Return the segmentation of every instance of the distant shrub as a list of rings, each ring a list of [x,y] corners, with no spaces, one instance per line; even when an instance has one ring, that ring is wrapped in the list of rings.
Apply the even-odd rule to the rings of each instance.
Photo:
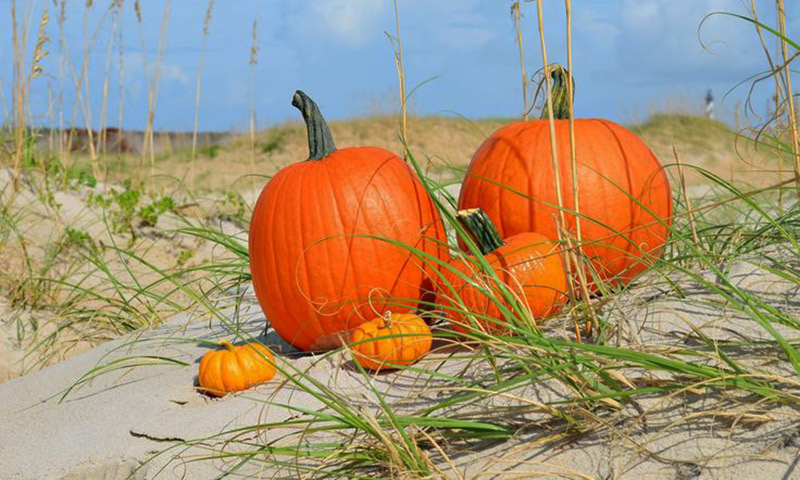
[[[268,155],[279,150],[283,146],[285,133],[281,130],[278,130],[275,135],[271,138],[265,143],[261,145],[261,152],[266,155]]]
[[[198,150],[199,154],[208,158],[215,159],[219,154],[220,146],[215,144],[208,146],[202,147]]]

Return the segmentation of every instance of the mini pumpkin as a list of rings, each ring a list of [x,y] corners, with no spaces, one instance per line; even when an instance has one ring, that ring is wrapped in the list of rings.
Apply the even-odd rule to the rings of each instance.
[[[275,374],[274,356],[268,348],[258,343],[250,343],[240,346],[235,346],[226,340],[218,344],[225,349],[211,351],[205,354],[200,363],[198,377],[201,390],[213,396],[223,396],[227,393],[245,390],[256,384],[264,382],[273,378]]]
[[[410,365],[430,351],[432,342],[432,337],[430,329],[424,320],[417,315],[408,313],[394,314],[388,312],[384,315],[361,324],[353,331],[350,338],[355,360],[366,369],[378,371]]]
[[[439,283],[439,300],[447,317],[454,322],[454,328],[464,333],[477,328],[493,333],[508,333],[509,314],[504,314],[505,308],[512,312],[508,295],[512,295],[522,308],[533,320],[538,321],[559,312],[566,301],[567,277],[559,246],[541,234],[530,232],[521,233],[502,240],[497,230],[485,212],[481,208],[458,211],[456,218],[476,244],[495,275],[483,271],[474,257],[456,258],[449,263],[452,269],[447,269]],[[470,316],[475,319],[477,325],[470,320]]]

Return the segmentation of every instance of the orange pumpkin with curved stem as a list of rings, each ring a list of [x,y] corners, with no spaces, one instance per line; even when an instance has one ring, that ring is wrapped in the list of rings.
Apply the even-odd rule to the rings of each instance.
[[[414,312],[422,300],[429,302],[435,298],[432,277],[436,273],[412,249],[442,259],[447,253],[445,233],[436,206],[416,174],[399,156],[380,148],[370,147],[336,149],[330,132],[316,104],[303,92],[297,91],[292,102],[302,113],[307,126],[310,155],[307,161],[296,163],[282,169],[265,186],[253,210],[249,239],[250,269],[257,298],[269,322],[284,340],[302,350],[322,350],[338,347],[354,327],[386,311]]]
[[[250,343],[240,346],[235,346],[226,340],[218,344],[225,349],[212,351],[204,355],[199,365],[198,378],[200,389],[213,396],[223,396],[227,393],[245,390],[256,384],[264,382],[273,378],[276,370],[273,355],[269,349],[259,343]]]
[[[669,181],[658,160],[645,144],[624,127],[603,119],[574,119],[574,128],[577,169],[578,201],[583,251],[600,280],[624,285],[654,263],[663,250],[672,220],[672,202]],[[489,137],[476,152],[467,171],[458,202],[458,209],[482,208],[494,222],[503,238],[526,232],[538,232],[552,239],[560,238],[558,225],[559,215],[555,173],[552,164],[549,117],[545,108],[541,119],[505,125]],[[569,100],[566,91],[568,72],[555,64],[552,68],[552,90],[558,163],[565,218],[564,230],[577,235],[571,159],[569,112]]]
[[[474,257],[456,258],[450,264],[453,270],[447,269],[439,283],[439,300],[448,318],[454,322],[454,328],[464,333],[475,329],[493,333],[509,333],[508,324],[516,319],[528,319],[539,321],[560,311],[566,301],[567,279],[561,252],[558,245],[539,233],[525,232],[503,240],[485,212],[479,209],[458,211],[456,218],[476,244],[494,275],[484,270]],[[523,312],[516,312],[512,304],[517,303]]]
[[[415,314],[396,314],[388,313],[362,324],[353,331],[350,339],[355,360],[366,369],[378,371],[385,369],[390,369],[408,365],[416,361],[430,351],[432,342],[432,337],[430,329],[424,320]]]

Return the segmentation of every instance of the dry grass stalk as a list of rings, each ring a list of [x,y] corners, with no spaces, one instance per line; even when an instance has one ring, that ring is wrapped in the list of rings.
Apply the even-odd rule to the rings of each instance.
[[[694,244],[695,244],[696,248],[700,249],[700,241],[697,230],[692,205],[688,194],[683,167],[680,155],[678,153],[677,148],[673,145],[673,152],[678,171],[682,195],[686,206],[688,218]]]
[[[258,20],[254,19],[252,26],[250,57],[249,61],[251,78],[250,81],[250,101],[249,124],[250,158],[251,188],[255,190],[257,186],[255,179],[256,169],[255,165],[256,149],[256,140],[255,142],[256,130],[255,101],[256,95],[255,93],[256,85],[259,45],[258,40]]]
[[[166,45],[169,21],[171,13],[171,0],[166,0],[164,7],[164,11],[161,23],[159,37],[155,70],[153,77],[148,83],[148,112],[142,151],[142,163],[149,155],[151,182],[151,186],[154,186],[155,178],[155,159],[154,136],[154,124],[157,95],[159,89],[161,74],[161,69]],[[135,5],[137,16],[140,20],[140,12],[137,1]],[[147,64],[145,60],[144,65],[145,70],[147,70]]]
[[[30,70],[27,72],[26,49],[28,34],[28,25],[19,25],[17,18],[16,2],[12,2],[11,8],[12,24],[13,76],[13,108],[15,125],[14,126],[14,183],[16,188],[18,179],[21,173],[22,161],[25,151],[27,124],[26,111],[28,110],[29,88],[32,82],[43,73],[42,61],[48,54],[47,45],[50,40],[48,28],[50,18],[48,8],[44,9],[39,24]]]
[[[196,80],[196,89],[193,128],[191,157],[189,181],[191,190],[195,191],[195,184],[197,144],[199,128],[199,113],[202,85],[202,81],[205,65],[205,55],[207,40],[210,33],[210,24],[213,14],[214,0],[210,0],[207,7],[203,23],[202,36],[202,46],[199,58],[198,68]]]
[[[12,45],[14,58],[13,87],[13,110],[15,118],[15,142],[14,165],[14,180],[15,189],[18,184],[21,162],[23,151],[24,129],[25,118],[24,114],[25,92],[25,84],[23,78],[23,74],[25,67],[25,56],[24,41],[20,38],[22,34],[17,19],[16,0],[11,3],[12,29]]]
[[[43,72],[42,61],[49,53],[45,46],[51,40],[47,30],[50,18],[49,15],[49,10],[45,7],[41,18],[37,35],[37,42],[34,51],[30,74],[29,75],[29,82],[32,81]]]
[[[63,95],[64,91],[63,80],[66,70],[66,55],[64,55],[66,41],[64,35],[64,26],[66,18],[66,0],[62,0],[59,4],[58,24],[59,34],[59,46],[60,54],[59,75],[62,81],[59,91],[59,102],[58,141],[59,160],[63,172],[67,170],[69,162],[69,150],[66,146],[64,115]],[[65,174],[62,179],[62,190],[66,191],[67,187],[67,177]]]
[[[518,46],[522,79],[523,103],[523,114],[524,120],[528,120],[529,115],[528,98],[527,100],[528,80],[525,65],[525,60],[522,34],[521,19],[521,0],[515,0],[511,7],[511,11],[516,35],[516,42]]]
[[[115,1],[110,8],[113,17],[112,24],[112,34],[110,34],[108,39],[104,71],[103,94],[100,117],[99,132],[99,141],[98,150],[103,154],[107,152],[108,95],[110,86],[110,75],[113,46],[115,36],[114,32],[119,28],[119,14],[118,7],[119,3]]]
[[[798,150],[799,143],[797,121],[791,80],[790,61],[788,53],[788,45],[784,37],[780,38],[781,52],[784,64],[785,97],[788,107],[788,124],[790,131],[792,144],[791,151],[794,158],[793,164],[798,201],[800,201],[800,158]],[[776,0],[778,21],[780,34],[785,37],[786,33],[786,17],[783,0]]]
[[[550,137],[551,155],[558,209],[556,221],[559,231],[564,230],[567,224],[564,212],[564,205],[559,164],[553,105],[551,78],[551,70],[548,63],[544,27],[542,0],[537,0],[537,17],[544,76],[545,106],[547,113]],[[559,234],[559,241],[566,245],[564,252],[564,262],[567,269],[568,278],[572,278],[572,267],[574,259],[570,236]],[[568,283],[568,296],[572,302],[576,297],[572,281]],[[580,342],[580,332],[576,323],[576,336]]]
[[[142,70],[147,91],[149,92],[151,88],[152,79],[148,71],[148,50],[145,39],[143,29],[140,1],[135,0],[134,5],[134,10],[136,15],[139,33],[140,48],[142,53]],[[136,177],[137,181],[143,179],[143,170],[147,155],[148,141],[148,132],[146,126],[142,141],[141,154],[139,160]],[[148,101],[150,99],[148,94]]]
[[[578,242],[582,243],[581,223],[579,201],[579,194],[577,156],[575,137],[574,118],[574,83],[572,75],[573,68],[572,59],[572,27],[571,29],[572,17],[571,0],[565,0],[566,18],[567,60],[567,74],[568,80],[566,86],[568,99],[570,150],[573,197],[576,225],[576,233]]]
[[[591,325],[600,328],[590,297],[587,279],[582,260],[582,235],[580,211],[577,154],[574,123],[574,83],[572,75],[573,66],[572,59],[572,13],[571,0],[565,0],[567,52],[567,83],[568,113],[571,169],[573,196],[573,209],[575,213],[575,221],[577,248],[569,248],[577,275],[580,294],[588,309],[590,322],[587,326],[587,336],[591,336]]]
[[[543,14],[542,7],[542,0],[537,0],[537,14],[543,67],[545,94],[545,102],[548,113],[548,117],[550,136],[551,155],[557,201],[559,209],[558,215],[562,225],[566,225],[559,163],[558,154],[553,106],[551,78],[551,71],[549,67],[545,40]]]
[[[775,122],[778,122],[780,118],[780,99],[784,97],[780,75],[780,70],[776,67],[759,23],[759,18],[755,0],[751,0],[751,12],[753,16],[755,30],[758,36],[763,52],[768,63],[775,83]],[[779,181],[783,181],[783,155],[781,149],[776,149],[776,155],[778,162],[778,177]],[[779,198],[779,210],[782,214],[783,208],[783,191],[779,190],[778,194]],[[735,108],[736,120],[735,125],[738,130],[739,126],[739,111],[738,102]]]
[[[97,157],[95,147],[93,126],[91,115],[91,94],[89,73],[88,68],[92,44],[89,40],[88,35],[89,28],[88,23],[88,16],[92,6],[92,1],[87,1],[84,11],[83,22],[83,37],[84,48],[82,65],[81,70],[81,80],[79,88],[83,90],[83,101],[78,100],[81,104],[88,140],[88,144],[93,174],[96,178],[99,174],[98,170]]]
[[[400,28],[399,12],[397,0],[394,0],[394,8],[396,27],[396,37],[389,36],[393,44],[395,56],[395,60],[399,78],[399,83],[401,106],[401,117],[402,121],[401,126],[401,133],[403,141],[407,146],[409,142],[407,127],[407,111],[404,66],[402,41],[401,37]],[[404,150],[404,157],[408,156]]]
[[[119,96],[118,101],[118,127],[121,131],[123,127],[124,94],[125,88],[124,79],[125,81],[124,70],[124,59],[122,29],[121,24],[117,30],[118,66]],[[118,155],[122,153],[122,144],[119,144]],[[124,0],[122,0],[120,10],[122,10],[124,6]]]

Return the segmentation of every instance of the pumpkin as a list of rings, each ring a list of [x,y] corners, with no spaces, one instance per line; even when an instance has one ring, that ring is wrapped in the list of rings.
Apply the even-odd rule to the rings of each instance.
[[[269,349],[259,343],[250,343],[240,346],[234,346],[231,342],[223,341],[218,344],[224,349],[210,351],[202,357],[199,367],[198,378],[200,389],[213,396],[223,396],[228,392],[233,392],[245,390],[256,384],[272,379],[275,374],[274,356]]]
[[[490,333],[509,333],[508,324],[515,319],[507,317],[509,313],[517,319],[539,321],[560,311],[566,301],[567,277],[559,246],[541,234],[530,232],[524,232],[502,240],[497,230],[485,212],[479,209],[457,211],[456,218],[476,245],[495,275],[483,270],[474,257],[456,258],[450,262],[451,269],[446,270],[439,285],[439,301],[445,314],[454,324],[455,329],[464,333],[477,329]],[[513,308],[511,298],[519,305],[524,313],[521,318]]]
[[[257,299],[273,328],[287,342],[300,350],[324,350],[337,347],[347,340],[349,332],[362,323],[389,310],[396,312],[414,312],[420,304],[435,300],[431,267],[421,260],[424,254],[443,259],[446,254],[446,236],[436,206],[417,176],[400,157],[384,149],[373,147],[336,149],[329,129],[317,106],[305,93],[297,91],[291,104],[300,110],[307,127],[309,159],[283,168],[264,187],[254,208],[249,233],[250,270]]]
[[[409,365],[425,355],[431,350],[432,338],[430,329],[425,321],[417,315],[411,314],[394,314],[388,312],[384,315],[361,324],[353,331],[350,339],[355,360],[364,368],[377,371]]]
[[[625,284],[652,265],[662,252],[672,220],[672,202],[669,181],[657,158],[645,144],[624,127],[604,119],[574,119],[574,126],[582,251],[591,260],[590,279],[608,281],[614,284]],[[559,205],[551,153],[550,130],[546,107],[541,119],[510,124],[493,133],[477,150],[468,168],[458,201],[458,209],[482,208],[494,222],[503,238],[526,232],[534,231],[558,240]],[[554,66],[552,73],[556,143],[565,221],[564,229],[576,237],[576,221],[572,172],[569,126],[569,99],[566,93],[567,73],[563,67]]]

